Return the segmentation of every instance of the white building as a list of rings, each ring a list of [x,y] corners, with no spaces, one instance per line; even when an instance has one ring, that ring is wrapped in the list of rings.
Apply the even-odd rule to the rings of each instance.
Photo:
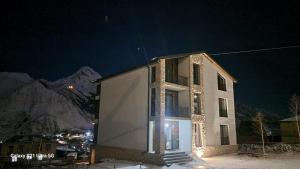
[[[166,163],[183,162],[191,158],[186,154],[193,154],[207,156],[236,151],[237,148],[236,137],[234,101],[234,93],[233,86],[236,80],[209,56],[205,53],[189,53],[162,57],[153,59],[148,65],[144,65],[116,75],[102,79],[100,83],[100,103],[98,133],[96,151],[96,158],[109,157],[155,163],[161,164]]]

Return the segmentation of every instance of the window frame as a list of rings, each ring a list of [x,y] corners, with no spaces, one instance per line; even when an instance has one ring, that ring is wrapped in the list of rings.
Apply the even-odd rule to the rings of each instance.
[[[202,128],[201,124],[197,123],[192,124],[194,125],[194,141],[195,147],[202,147],[203,145],[201,130],[203,130],[200,128]]]
[[[193,98],[194,109],[193,113],[197,115],[201,115],[202,114],[201,107],[201,94],[199,93],[194,93]],[[195,103],[196,103],[195,100],[195,95],[196,95],[198,99],[197,98],[198,103],[197,104],[198,106],[197,107],[198,111],[196,112],[195,106],[196,108]]]
[[[230,145],[229,130],[229,126],[227,125],[220,125],[220,139],[221,145]],[[224,132],[225,130],[222,129],[226,128],[227,132],[226,135],[227,133],[227,137],[223,136],[225,135]],[[225,128],[222,128],[223,127]]]
[[[154,67],[151,67],[151,83],[155,82],[156,80],[156,66],[152,66]]]
[[[150,110],[151,108],[150,113],[151,116],[155,116],[156,112],[155,114],[156,109],[155,111],[156,107],[156,88],[151,88],[151,101],[150,99],[151,103],[150,104],[151,107]]]
[[[195,63],[193,63],[193,84],[198,85],[200,85],[200,65]]]
[[[219,110],[219,117],[228,117],[228,103],[226,98],[218,98]],[[225,106],[226,107],[222,108],[223,104],[221,104],[220,100],[223,100],[225,104]]]
[[[225,78],[220,74],[218,72],[217,76],[218,90],[225,91],[227,91],[227,82]]]

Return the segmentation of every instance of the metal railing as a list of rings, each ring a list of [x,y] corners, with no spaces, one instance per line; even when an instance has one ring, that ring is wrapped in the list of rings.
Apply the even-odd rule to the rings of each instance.
[[[177,78],[170,78],[166,77],[166,82],[178,84],[179,85],[188,86],[188,78],[184,76],[178,75]]]
[[[179,107],[176,111],[176,109],[172,112],[166,112],[166,116],[169,117],[189,117],[190,113],[189,112],[189,108],[187,107]]]

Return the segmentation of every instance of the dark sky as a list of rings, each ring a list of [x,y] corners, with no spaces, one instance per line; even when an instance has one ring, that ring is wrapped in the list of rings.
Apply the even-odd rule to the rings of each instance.
[[[26,72],[35,78],[42,78],[50,80],[54,80],[71,74],[82,66],[86,65],[91,67],[102,75],[107,76],[131,67],[142,64],[153,57],[170,54],[199,51],[205,51],[212,53],[276,47],[295,45],[300,45],[300,1],[269,1],[263,2],[254,0],[232,1],[209,0],[205,1],[185,1],[179,2],[172,0],[133,1],[121,0],[111,0],[83,1],[63,0],[13,1],[0,4],[0,59],[0,71]],[[291,94],[300,92],[300,60],[299,56],[300,48],[268,51],[215,56],[214,58],[239,81],[236,87],[236,102],[247,104],[280,113],[287,111],[287,101]]]

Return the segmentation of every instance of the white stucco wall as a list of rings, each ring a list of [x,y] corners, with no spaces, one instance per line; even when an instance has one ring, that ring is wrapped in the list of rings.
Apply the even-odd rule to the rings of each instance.
[[[178,61],[178,75],[186,77],[189,77],[189,57],[182,57],[184,58],[179,58]]]
[[[100,107],[99,117],[98,144],[106,146],[118,147],[138,150],[147,151],[147,130],[148,108],[148,67],[143,67],[108,79],[101,82]]]
[[[192,127],[191,120],[178,120],[179,122],[179,147],[180,151],[189,152],[191,152],[192,148]]]
[[[205,120],[206,136],[206,144],[212,146],[217,145],[221,145],[220,136],[220,125],[229,125],[229,135],[230,145],[236,145],[236,134],[235,119],[234,100],[233,81],[231,78],[218,68],[205,57],[203,57],[203,63],[204,73],[203,71],[204,79],[203,89],[204,93],[204,110],[206,121]],[[219,117],[219,111],[218,98],[223,98],[227,99],[228,113],[228,117]],[[222,91],[218,90],[217,74],[219,73],[226,79],[226,83],[227,91]]]

